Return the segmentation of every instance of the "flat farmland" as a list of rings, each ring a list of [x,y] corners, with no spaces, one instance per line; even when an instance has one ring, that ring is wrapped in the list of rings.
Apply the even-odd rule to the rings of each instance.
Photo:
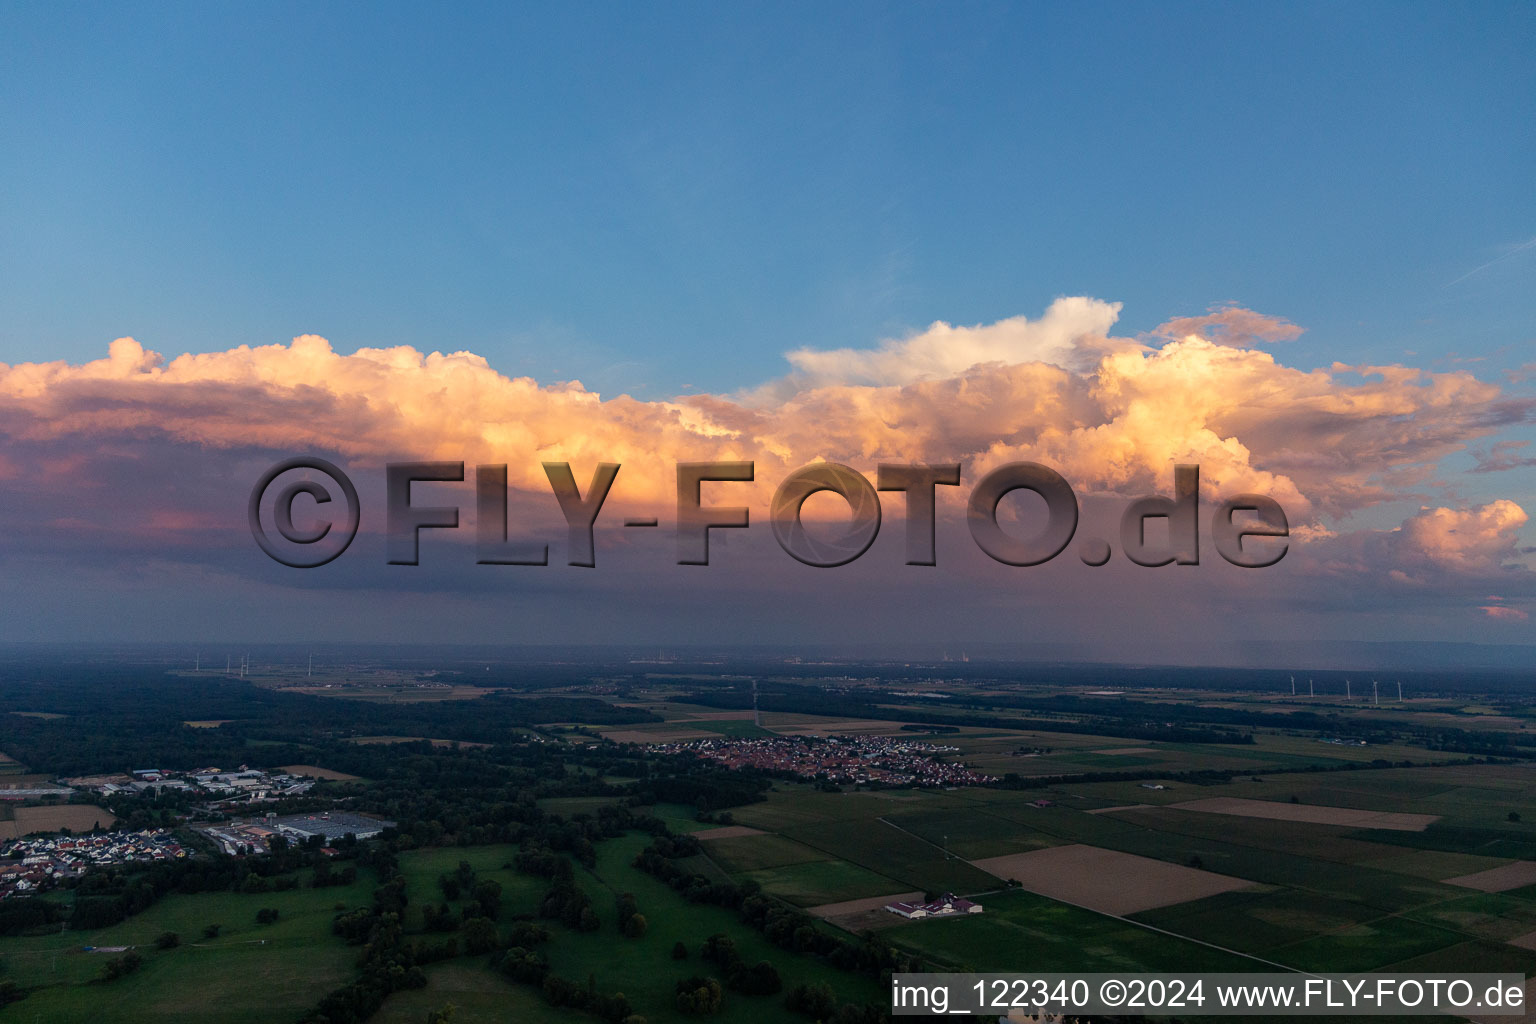
[[[1062,840],[1055,836],[1033,829],[1026,823],[978,810],[958,810],[953,805],[931,809],[898,811],[885,816],[894,824],[964,859],[971,860],[1023,852],[1060,844]]]
[[[1174,809],[1207,813],[1264,818],[1273,820],[1344,826],[1360,829],[1385,829],[1397,831],[1422,831],[1429,825],[1439,820],[1438,816],[1397,811],[1376,811],[1351,808],[1247,799],[1232,797],[1216,797],[1171,804]]]
[[[1446,879],[1448,884],[1471,888],[1486,892],[1501,892],[1524,887],[1536,883],[1536,862],[1528,861],[1517,861],[1512,863],[1469,874]]]
[[[836,821],[784,830],[785,834],[803,844],[817,848],[839,859],[900,882],[902,888],[968,894],[992,890],[1002,886],[999,879],[961,859],[948,855],[939,847],[888,823],[873,821]]]
[[[707,832],[694,833],[705,845],[705,852],[729,871],[746,872],[830,859],[827,853],[779,835],[760,832],[748,835],[712,836]]]
[[[1281,787],[1304,803],[1370,810],[1433,814],[1450,824],[1505,825],[1507,813],[1529,803],[1536,776],[1536,769],[1525,765],[1476,765],[1329,773],[1315,776],[1274,776],[1261,783],[1235,781],[1221,788],[1218,795],[1273,800],[1273,790]],[[1536,826],[1513,823],[1512,832],[1536,835]]]
[[[1178,864],[1196,864],[1203,869],[1266,884],[1281,886],[1339,899],[1360,901],[1384,913],[1396,912],[1434,900],[1453,898],[1459,890],[1434,881],[1393,872],[1366,869],[1355,864],[1335,862],[1297,854],[1283,854],[1260,845],[1133,827],[1099,833],[1088,841],[1095,845]],[[1082,816],[1100,821],[1114,816]],[[1284,823],[1274,823],[1276,829],[1287,827]]]
[[[1408,911],[1404,916],[1450,929],[1478,938],[1524,945],[1518,939],[1536,934],[1536,902],[1502,893],[1473,893],[1463,897]],[[1527,944],[1524,948],[1536,948]]]
[[[1532,975],[1536,968],[1536,957],[1529,951],[1510,944],[1477,940],[1469,940],[1390,964],[1391,971],[1404,973],[1442,971],[1480,971],[1522,973],[1527,975],[1527,992],[1531,993],[1536,980]],[[1525,1021],[1531,1019],[1528,1012],[1526,1017],[1505,1019]]]
[[[797,906],[810,907],[841,899],[871,897],[902,888],[903,882],[843,860],[828,859],[760,869],[743,873],[741,877],[757,882],[767,892]]]
[[[1261,731],[1256,734],[1253,749],[1264,754],[1287,759],[1282,763],[1319,763],[1323,764],[1364,763],[1382,759],[1398,763],[1404,760],[1422,762],[1442,759],[1442,755],[1422,747],[1396,743],[1363,746],[1322,742],[1316,737]]]
[[[1500,867],[1509,862],[1500,858],[1442,851],[1397,849],[1378,858],[1369,858],[1356,861],[1364,867],[1397,872],[1442,881],[1454,882],[1454,877],[1470,875]]]
[[[837,735],[898,735],[904,732],[902,722],[878,719],[865,719],[786,713],[764,712],[761,717],[763,728],[784,735],[802,735],[823,737]]]
[[[116,822],[116,818],[109,810],[89,805],[62,804],[49,806],[17,807],[13,810],[14,820],[0,822],[0,839],[10,839],[30,834],[56,832],[66,828],[74,832],[88,832],[97,827],[107,828]]]
[[[658,723],[650,725],[611,729],[602,732],[603,737],[616,743],[659,744],[710,738],[718,734],[704,729],[672,723]]]
[[[1080,845],[1067,845],[973,862],[976,866],[994,876],[1017,881],[1027,891],[1118,917],[1252,886],[1251,881],[1116,851]]]
[[[1425,877],[1442,877],[1504,863],[1496,859],[1413,850],[1362,838],[1342,827],[1278,821],[1274,819],[1218,815],[1177,809],[1170,806],[1131,807],[1097,810],[1091,813],[1109,816],[1115,820],[1164,833],[1186,836],[1193,840],[1206,840],[1254,847],[1280,854],[1393,870]]]
[[[1381,970],[1393,964],[1455,945],[1464,938],[1460,933],[1441,927],[1398,916],[1387,916],[1269,949],[1266,955],[1293,968],[1310,971],[1347,972]],[[1467,963],[1462,969],[1483,969]]]
[[[756,836],[769,835],[759,830],[747,826],[733,825],[707,829],[702,829],[694,834],[695,838],[701,840],[718,840]]]
[[[833,793],[820,792],[810,785],[798,783],[779,783],[766,801],[732,808],[735,822],[770,831],[782,831],[797,826],[832,821],[866,819],[887,815],[904,808],[932,806],[934,801],[942,798],[923,791],[897,790]]]
[[[1198,900],[1135,913],[1133,919],[1189,937],[1268,958],[1274,949],[1318,935],[1343,930],[1383,916],[1379,909],[1355,902],[1286,888],[1255,888],[1224,893]]]
[[[1153,759],[1173,773],[1225,758],[1245,768],[1230,782],[1165,777],[1150,790],[1139,779],[1079,784],[1067,779],[1040,788],[821,792],[808,785],[778,783],[765,802],[732,809],[736,821],[774,835],[725,838],[704,844],[718,865],[853,932],[877,928],[886,939],[955,967],[1001,970],[1161,970],[1219,963],[1226,970],[1266,969],[1243,955],[1309,970],[1370,970],[1436,963],[1469,970],[1506,962],[1536,972],[1536,952],[1513,944],[1536,934],[1536,824],[1509,818],[1512,810],[1533,818],[1536,768],[1522,764],[1350,769],[1330,753],[1358,750],[1292,737],[1262,735],[1254,748],[1133,742],[1073,736],[1059,747],[1038,731],[1029,740],[1052,751],[1037,757],[1012,756],[1023,736],[991,728],[936,739],[963,747],[968,764],[989,755],[1007,762],[1083,766]],[[906,922],[878,909],[897,895],[924,890],[976,895],[987,911],[964,919]],[[1333,770],[1266,773],[1265,759]],[[956,877],[960,856],[980,877]],[[1032,891],[998,888],[1011,877]],[[1235,952],[1183,944],[1175,935]],[[1138,925],[1167,929],[1165,937]]]
[[[106,929],[3,940],[8,972],[25,965],[38,987],[28,994],[19,1020],[40,1020],[55,1024],[134,1024],[151,1020],[168,1024],[204,1024],[215,1006],[220,1020],[250,1024],[297,1018],[314,1005],[322,995],[354,978],[358,951],[330,933],[336,906],[357,907],[368,905],[376,879],[366,870],[352,886],[256,894],[230,893],[172,894],[122,923]],[[145,958],[142,969],[103,988],[98,978],[111,955],[81,952],[87,946],[132,946]],[[167,931],[179,933],[182,945],[162,952],[152,946],[156,936]],[[254,923],[257,910],[270,907],[279,911],[278,921],[265,926]],[[208,924],[222,925],[218,939],[202,938]]]
[[[956,793],[932,791],[879,791],[864,793],[822,793],[808,786],[779,786],[767,802],[739,807],[732,812],[737,822],[776,833],[802,847],[812,848],[823,860],[844,862],[861,870],[856,880],[861,891],[844,893],[844,898],[910,889],[972,893],[997,888],[1001,883],[943,848],[942,839],[927,839],[939,817],[953,816],[958,828],[969,805]],[[777,885],[789,881],[788,875],[802,885],[827,869],[790,865],[774,870]],[[817,903],[836,901],[839,894],[814,884],[811,891],[800,888],[794,901]],[[917,823],[923,832],[904,830],[903,820],[913,814],[925,816]],[[770,882],[761,875],[753,875],[767,886]],[[1000,829],[1018,829],[999,822]]]
[[[313,765],[281,765],[280,770],[289,774],[309,777],[322,780],[339,781],[360,781],[359,776],[349,774],[328,769]]]
[[[1159,971],[1252,971],[1266,968],[1239,954],[1226,953],[1024,891],[1017,890],[987,895],[983,914],[957,919],[935,919],[885,931],[883,936],[897,946],[934,958],[947,969],[1001,972],[1092,971],[1154,972]]]

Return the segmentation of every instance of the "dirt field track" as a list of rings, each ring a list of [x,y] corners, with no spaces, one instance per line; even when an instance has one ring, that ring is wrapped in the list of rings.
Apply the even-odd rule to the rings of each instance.
[[[975,866],[1002,879],[1016,879],[1027,891],[1118,916],[1180,903],[1248,887],[1254,882],[1126,853],[1084,845],[1068,845],[972,861]]]
[[[1288,803],[1240,798],[1221,797],[1175,803],[1167,806],[1181,810],[1298,822],[1400,831],[1421,831],[1439,819],[1439,815],[1374,811],[1350,808]]]

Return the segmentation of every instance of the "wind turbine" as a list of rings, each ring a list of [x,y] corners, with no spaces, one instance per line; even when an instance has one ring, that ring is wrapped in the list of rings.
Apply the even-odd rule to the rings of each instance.
[[[1401,681],[1397,680],[1398,699],[1401,703],[1403,700],[1403,696],[1402,692]]]
[[[1309,697],[1315,697],[1315,691],[1313,683],[1313,679],[1309,676]]]
[[[1373,691],[1373,705],[1379,706],[1379,701],[1378,682],[1374,678],[1372,681]]]
[[[1351,685],[1350,680],[1346,677],[1346,700],[1351,702],[1352,698]]]
[[[1294,675],[1290,676],[1292,696],[1296,696],[1296,687]]]

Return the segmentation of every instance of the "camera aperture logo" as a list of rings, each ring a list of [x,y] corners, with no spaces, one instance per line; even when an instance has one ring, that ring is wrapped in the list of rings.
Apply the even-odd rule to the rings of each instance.
[[[856,561],[873,545],[882,524],[881,492],[901,492],[905,503],[905,563],[914,566],[936,566],[936,488],[961,485],[960,464],[879,464],[875,484],[847,465],[823,462],[796,469],[779,484],[770,502],[769,521],[773,535],[786,554],[811,567],[832,568]],[[296,568],[315,568],[331,562],[348,549],[360,526],[361,510],[357,489],[344,471],[326,460],[301,456],[277,463],[259,478],[250,495],[247,519],[258,546],[275,561]],[[1023,567],[1049,563],[1071,544],[1079,525],[1079,500],[1067,480],[1052,468],[1035,462],[1012,462],[986,473],[970,491],[965,521],[978,548],[998,563]],[[1148,496],[1129,501],[1120,518],[1119,547],[1130,562],[1142,566],[1199,565],[1199,466],[1181,463],[1174,468],[1174,496]],[[676,560],[679,565],[709,565],[710,530],[749,528],[750,508],[703,504],[703,485],[754,482],[756,469],[752,461],[682,462],[676,465]],[[385,465],[388,565],[419,565],[421,530],[459,528],[459,507],[413,505],[410,486],[417,482],[464,482],[464,462],[399,462]],[[1281,505],[1264,494],[1243,493],[1221,500],[1209,518],[1213,544],[1224,561],[1241,568],[1261,568],[1277,564],[1288,551],[1289,524]],[[507,464],[476,465],[477,565],[548,566],[548,543],[509,540]],[[595,568],[594,527],[621,467],[619,463],[600,463],[583,495],[567,462],[544,462],[543,467],[568,527],[568,565]],[[1018,489],[1031,492],[1046,502],[1045,525],[1026,538],[1005,531],[998,519],[999,502]],[[841,496],[851,512],[848,522],[827,535],[813,535],[801,520],[805,500],[823,491]],[[1110,541],[1095,537],[1081,540],[1076,551],[1084,565],[1106,565],[1114,555]],[[280,478],[299,470],[322,474],[333,486],[308,478],[277,486]],[[311,526],[296,525],[294,512],[301,495],[309,499]],[[1157,519],[1166,520],[1166,541],[1150,541],[1146,525]],[[658,517],[626,517],[626,528],[657,528]],[[264,526],[262,512],[270,492],[274,537]]]

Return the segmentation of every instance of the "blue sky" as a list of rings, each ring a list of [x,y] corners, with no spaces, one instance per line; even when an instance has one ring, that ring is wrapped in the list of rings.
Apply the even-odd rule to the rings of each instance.
[[[968,324],[1039,312],[1058,294],[1086,294],[1126,303],[1119,330],[1130,333],[1225,300],[1292,319],[1309,330],[1285,355],[1295,365],[1486,357],[1479,374],[1529,360],[1536,316],[1536,247],[1456,280],[1536,236],[1535,8],[1528,5],[766,5],[369,5],[9,5],[0,16],[0,310],[0,361],[97,358],[121,334],[168,353],[271,343],[314,331],[343,349],[382,344],[478,351],[502,371],[649,397],[750,386],[782,372],[787,348],[862,346],[942,320]]]
[[[618,642],[754,633],[790,642],[832,629],[877,641],[937,629],[960,640],[1015,635],[1022,620],[1089,650],[1141,657],[1155,644],[1212,644],[1209,626],[1243,607],[1275,637],[1530,642],[1536,580],[1536,6],[1529,4],[189,4],[0,6],[0,549],[0,640],[212,635],[251,639],[540,639],[606,614]],[[617,531],[598,536],[608,573],[586,579],[480,574],[445,540],[434,573],[383,570],[375,516],[350,566],[308,575],[267,562],[249,538],[244,502],[264,466],[300,453],[345,463],[374,501],[385,461],[429,457],[511,464],[512,509],[533,535],[564,535],[538,459],[625,462],[612,507],[669,520],[677,461],[755,458],[754,525],[736,572],[701,579]],[[972,552],[960,497],[941,512],[956,569],[917,579],[881,539],[860,569],[800,572],[762,529],[776,481],[817,458],[871,472],[878,461],[962,462],[967,486],[1005,460],[1043,461],[1067,473],[1108,537],[1122,501],[1169,486],[1174,461],[1201,463],[1209,497],[1256,490],[1284,501],[1296,553],[1262,580],[1245,571],[1052,568],[1043,587]],[[477,361],[355,352],[395,346],[485,357]],[[1336,364],[1403,367],[1372,375],[1326,370]],[[1191,316],[1177,336],[1145,333]]]

